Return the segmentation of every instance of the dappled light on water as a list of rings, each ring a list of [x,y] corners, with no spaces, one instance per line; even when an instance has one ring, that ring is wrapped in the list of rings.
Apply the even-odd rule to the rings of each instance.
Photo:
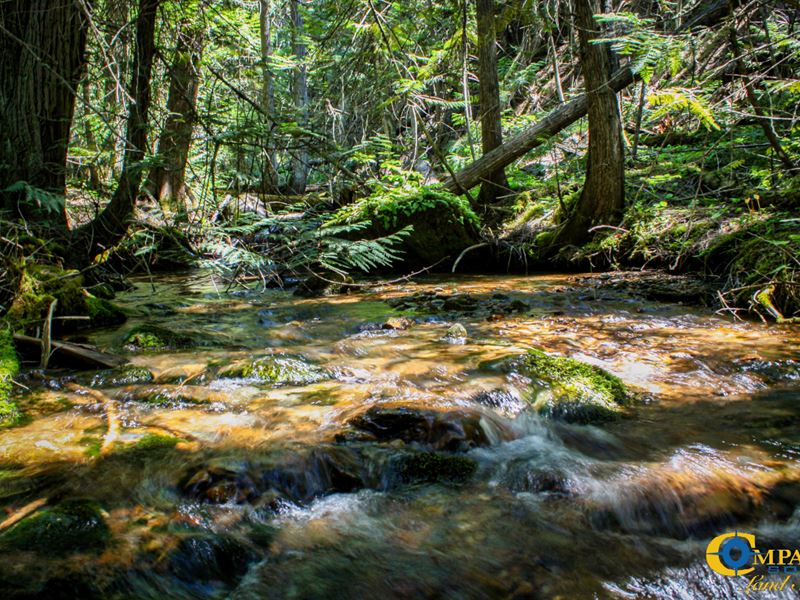
[[[122,328],[95,332],[92,342],[127,355],[138,370],[120,374],[31,373],[20,402],[31,421],[0,433],[0,501],[11,512],[38,498],[53,506],[71,499],[90,502],[108,536],[80,552],[48,553],[26,545],[0,572],[1,582],[27,594],[71,586],[88,598],[230,598],[497,597],[730,597],[736,584],[712,574],[703,561],[705,546],[716,532],[739,527],[776,540],[797,539],[796,505],[800,495],[800,362],[800,334],[787,327],[734,321],[680,305],[653,302],[605,286],[593,276],[431,278],[348,296],[300,300],[280,290],[221,292],[205,274],[141,280],[121,301],[135,316]],[[494,368],[497,361],[535,347],[606,369],[629,385],[633,399],[618,419],[599,422],[553,420],[533,412],[528,403],[532,382],[523,372]],[[124,347],[126,332],[147,322],[191,337],[191,347],[147,353]],[[114,440],[107,439],[112,407],[120,428]],[[104,402],[85,391],[99,389]]]

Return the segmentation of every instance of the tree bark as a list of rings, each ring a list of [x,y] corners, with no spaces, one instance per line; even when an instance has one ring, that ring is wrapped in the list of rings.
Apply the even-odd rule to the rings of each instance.
[[[295,108],[298,116],[298,124],[302,129],[308,126],[308,95],[305,36],[304,29],[304,20],[299,0],[291,0],[290,7],[292,26],[292,38],[293,50],[297,64],[295,68],[293,92]],[[293,162],[291,186],[292,194],[305,194],[309,169],[308,163],[309,159],[307,150],[304,145],[298,152]]]
[[[65,207],[67,153],[78,85],[85,66],[85,51],[88,23],[83,8],[71,0],[6,0],[0,3],[0,145],[0,205],[39,225],[45,224],[66,234],[67,222]],[[25,190],[8,191],[9,187],[21,182],[45,192],[52,209],[27,201]]]
[[[259,0],[260,33],[261,51],[263,66],[262,76],[263,80],[261,105],[264,113],[270,119],[274,118],[274,79],[271,62],[272,54],[272,13],[271,0]],[[278,186],[277,154],[271,129],[271,123],[267,118],[264,125],[270,128],[265,141],[266,146],[263,184],[264,192],[268,194],[273,194],[277,192]]]
[[[500,95],[497,68],[496,47],[497,43],[495,25],[494,0],[476,0],[480,86],[480,114],[483,154],[487,153],[502,145],[502,133]],[[481,207],[485,207],[495,204],[497,200],[508,193],[508,183],[502,167],[490,173],[483,180],[478,200]]]
[[[479,184],[489,174],[512,163],[533,149],[543,144],[549,139],[587,114],[588,103],[586,93],[566,103],[553,111],[540,121],[510,139],[494,150],[486,154],[460,171],[456,175],[443,181],[443,186],[452,193],[461,194]],[[610,79],[608,86],[613,92],[618,92],[634,82],[636,78],[630,68],[624,66]]]
[[[624,144],[619,106],[616,91],[608,84],[611,77],[611,59],[608,46],[591,43],[602,36],[594,19],[595,8],[593,0],[575,0],[576,27],[578,28],[581,63],[587,100],[588,127],[589,139],[587,169],[583,189],[568,219],[559,232],[554,245],[581,244],[591,237],[590,229],[595,225],[614,222],[621,217],[624,206]]]
[[[95,219],[78,230],[74,237],[75,260],[91,259],[118,243],[124,236],[134,212],[143,176],[143,161],[147,152],[148,114],[151,101],[151,77],[155,47],[155,25],[160,0],[140,0],[136,24],[136,42],[130,87],[130,94],[134,101],[130,103],[127,124],[127,131],[123,167],[118,186],[109,203]]]
[[[158,164],[150,173],[147,188],[167,215],[183,218],[186,214],[186,191],[185,176],[196,117],[196,105],[200,83],[200,74],[199,65],[203,50],[204,34],[202,26],[196,23],[184,23],[178,35],[170,76],[170,86],[167,104],[168,116],[158,142],[157,154]]]

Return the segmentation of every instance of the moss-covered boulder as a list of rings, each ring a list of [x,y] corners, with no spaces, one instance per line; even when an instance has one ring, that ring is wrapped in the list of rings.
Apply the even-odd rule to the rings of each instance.
[[[470,479],[477,470],[477,464],[473,459],[460,455],[432,452],[421,452],[405,457],[401,462],[399,472],[402,481],[410,483],[424,482],[431,483],[462,483]]]
[[[92,326],[99,327],[118,325],[122,324],[127,320],[127,316],[120,308],[110,301],[87,293],[85,300],[88,314]]]
[[[408,227],[414,228],[402,241],[400,249],[404,252],[400,259],[406,267],[427,267],[438,263],[449,256],[451,264],[464,249],[477,243],[478,239],[479,220],[466,199],[452,194],[437,186],[407,186],[387,191],[381,190],[339,211],[333,219],[333,223],[347,223],[370,222],[370,228],[356,232],[358,239],[368,239],[389,235]]]
[[[122,324],[128,318],[119,308],[108,300],[95,297],[84,290],[84,279],[79,271],[68,271],[54,265],[28,263],[20,269],[19,281],[14,300],[9,309],[7,317],[15,324],[15,328],[24,330],[39,327],[47,317],[51,304],[57,300],[54,316],[89,316],[89,326],[95,327]],[[53,326],[56,331],[85,325],[85,321],[56,321]]]
[[[606,421],[619,417],[628,403],[629,395],[625,386],[619,378],[598,367],[570,358],[551,355],[537,349],[531,349],[527,354],[502,363],[504,369],[514,371],[531,379],[531,386],[524,398],[536,411],[545,416],[570,422],[587,424]]]
[[[23,419],[23,415],[10,397],[13,385],[12,380],[20,370],[10,331],[0,329],[0,428],[8,427],[16,425]]]
[[[261,382],[278,385],[307,385],[319,382],[330,378],[330,374],[324,369],[307,362],[301,358],[278,354],[264,357],[251,361],[238,362],[219,369],[218,376],[226,378],[250,378]]]
[[[124,341],[125,346],[130,350],[135,351],[158,351],[180,349],[188,348],[194,345],[193,340],[190,336],[155,325],[145,324],[136,327],[127,334]]]
[[[0,535],[0,548],[7,550],[18,550],[33,551],[50,555],[60,555],[81,552],[101,550],[108,544],[111,534],[98,506],[92,502],[81,500],[73,500],[63,502],[53,507],[44,509],[22,520]]]

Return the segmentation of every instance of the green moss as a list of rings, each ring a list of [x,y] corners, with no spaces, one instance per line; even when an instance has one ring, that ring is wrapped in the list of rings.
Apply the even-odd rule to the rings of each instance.
[[[56,315],[78,316],[87,314],[86,299],[82,286],[83,280],[79,271],[65,271],[57,266],[28,263],[21,268],[21,275],[16,295],[8,313],[8,318],[20,328],[28,327],[34,325],[39,326],[46,317],[53,300],[58,300]]]
[[[64,501],[51,508],[47,508],[24,519],[0,535],[0,546],[8,549],[34,551],[49,555],[101,550],[108,544],[111,534],[98,506],[91,502],[80,500]]]
[[[358,238],[365,239],[393,234],[402,229],[411,228],[410,234],[402,241],[403,261],[408,265],[418,265],[429,266],[449,256],[453,259],[464,249],[478,241],[479,220],[466,199],[453,195],[438,186],[420,186],[411,184],[387,189],[380,189],[368,197],[338,211],[328,224],[369,222],[369,228],[356,232]]]
[[[92,387],[117,387],[130,385],[151,383],[154,379],[153,374],[147,369],[143,367],[128,365],[128,366],[100,371],[92,375],[87,383]]]
[[[13,385],[12,381],[19,371],[19,365],[15,350],[11,333],[7,330],[0,329],[0,428],[9,427],[20,424],[25,417],[10,398]]]
[[[618,417],[628,402],[629,395],[622,381],[601,368],[569,358],[549,355],[539,349],[533,349],[513,362],[520,372],[533,380],[533,384],[526,398],[536,411],[548,417],[562,419],[569,422],[588,423],[605,421]]]
[[[145,324],[137,327],[130,331],[125,338],[124,342],[126,346],[134,350],[150,350],[152,351],[187,348],[193,345],[193,341],[191,337],[158,326]]]
[[[333,222],[353,222],[368,221],[375,222],[386,229],[395,228],[407,219],[424,212],[433,210],[446,211],[454,221],[478,227],[481,222],[465,198],[457,196],[436,185],[418,187],[414,185],[410,185],[386,190],[379,190],[366,198],[340,210],[333,218]]]
[[[168,435],[163,435],[151,433],[147,433],[132,444],[127,445],[121,448],[119,455],[127,457],[133,457],[160,451],[173,450],[177,444],[185,441],[184,439]]]
[[[89,317],[92,325],[98,327],[105,326],[118,325],[124,323],[128,318],[121,309],[108,300],[88,295],[85,300]]]
[[[534,393],[529,397],[534,408],[543,415],[573,422],[589,423],[615,418],[626,403],[627,395],[625,388],[621,381],[600,368],[567,358],[549,356],[540,351],[532,350],[527,357],[526,366],[530,374],[536,379],[545,383],[547,387]]]
[[[235,377],[252,378],[266,383],[292,385],[306,385],[319,382],[329,378],[329,374],[324,369],[308,363],[301,359],[283,355],[275,355],[261,358],[249,363],[238,363],[222,369],[218,372],[221,377]]]
[[[407,482],[425,482],[458,483],[466,481],[472,477],[477,469],[477,463],[473,460],[464,456],[430,452],[423,452],[406,457],[401,463],[400,472],[401,478]]]

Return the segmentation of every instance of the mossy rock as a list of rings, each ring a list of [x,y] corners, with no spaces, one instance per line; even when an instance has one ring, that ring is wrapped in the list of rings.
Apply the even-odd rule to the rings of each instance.
[[[399,471],[401,479],[405,482],[413,483],[418,482],[441,483],[462,483],[470,479],[477,470],[477,464],[473,459],[460,455],[431,452],[424,452],[411,455],[403,459]]]
[[[80,271],[66,271],[54,265],[26,264],[20,269],[21,274],[14,300],[8,312],[8,318],[20,329],[28,329],[40,326],[47,316],[52,302],[57,301],[54,316],[88,316],[90,325],[96,327],[122,324],[128,318],[119,308],[108,300],[99,298],[87,293],[83,287],[84,281]],[[53,326],[63,330],[80,326],[80,321],[61,322],[56,320]]]
[[[174,436],[152,433],[147,433],[132,444],[125,445],[120,449],[119,456],[125,458],[142,457],[163,452],[174,450],[178,444],[187,441],[183,439]]]
[[[13,386],[12,381],[19,371],[19,364],[13,343],[12,336],[9,331],[0,329],[0,429],[20,424],[24,419],[24,415],[10,398]]]
[[[167,385],[143,386],[134,385],[121,391],[120,398],[124,401],[128,401],[163,407],[178,407],[184,405],[203,405],[222,400],[225,396],[202,387]]]
[[[371,224],[369,228],[356,232],[357,239],[367,239],[389,235],[410,226],[413,230],[402,241],[400,248],[403,252],[400,261],[407,267],[429,267],[448,257],[452,263],[464,249],[478,243],[479,220],[465,199],[454,195],[437,186],[403,188],[386,192],[378,192],[343,209],[334,216],[332,223],[350,222],[354,223],[367,221]]]
[[[79,271],[66,271],[54,265],[43,265],[30,263],[23,266],[15,299],[8,311],[7,317],[22,328],[41,325],[46,316],[53,301],[57,299],[56,315],[71,316],[81,316],[87,314],[86,296],[83,290],[83,280]]]
[[[251,378],[261,382],[279,385],[307,385],[319,382],[330,378],[330,374],[325,369],[309,363],[299,358],[283,355],[274,355],[257,359],[251,362],[240,362],[221,369],[218,374],[220,377],[239,378]]]
[[[136,327],[127,334],[124,341],[125,346],[132,350],[137,351],[147,350],[150,351],[159,351],[188,348],[194,345],[193,339],[190,336],[169,330],[158,326],[145,324]]]
[[[628,402],[629,394],[623,382],[617,377],[598,367],[570,358],[551,355],[537,349],[531,349],[527,354],[503,363],[504,368],[508,368],[530,378],[532,382],[531,388],[525,396],[526,401],[539,413],[548,417],[575,423],[589,424],[611,420],[620,416]]]
[[[118,325],[124,323],[127,319],[127,315],[118,307],[113,303],[108,300],[91,295],[87,295],[85,299],[88,315],[90,318],[92,326],[100,327]]]
[[[73,553],[102,550],[110,542],[111,534],[98,506],[92,502],[81,500],[73,500],[63,502],[53,507],[44,509],[22,520],[0,536],[0,548],[12,550],[35,551],[43,554],[54,555],[64,555]]]
[[[93,374],[79,377],[78,382],[89,386],[93,388],[106,388],[119,387],[131,385],[152,383],[154,379],[154,375],[147,369],[143,367],[131,365],[127,365],[122,367],[99,371]]]

